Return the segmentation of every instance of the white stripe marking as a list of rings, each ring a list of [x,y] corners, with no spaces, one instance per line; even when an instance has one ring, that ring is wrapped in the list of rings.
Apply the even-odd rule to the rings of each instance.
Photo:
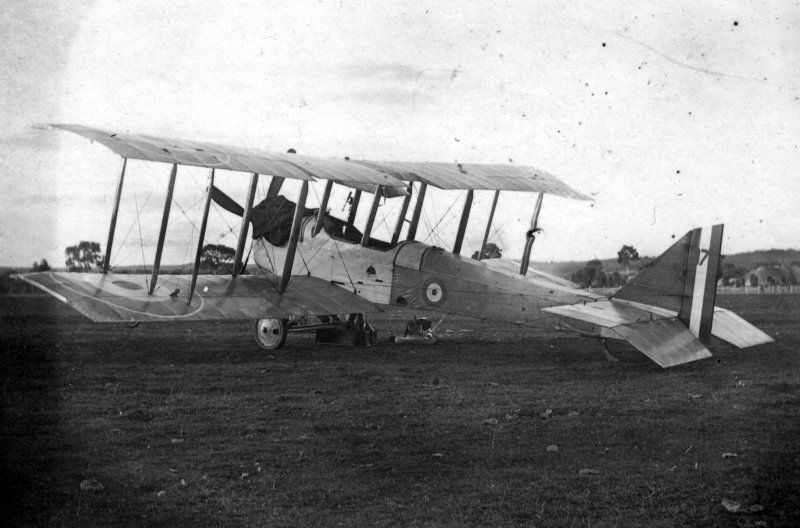
[[[695,338],[699,337],[699,333],[708,269],[710,243],[712,228],[701,228],[700,242],[699,243],[700,253],[698,262],[695,273],[693,292],[690,315],[689,331]]]

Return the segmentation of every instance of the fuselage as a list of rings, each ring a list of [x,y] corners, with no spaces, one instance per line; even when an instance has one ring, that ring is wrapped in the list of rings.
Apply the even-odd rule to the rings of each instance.
[[[291,275],[312,275],[347,289],[376,304],[401,306],[532,325],[551,315],[540,311],[546,307],[577,302],[592,294],[555,283],[549,280],[519,275],[494,263],[465,258],[435,247],[414,241],[405,241],[388,248],[363,246],[348,240],[333,238],[323,229],[314,235],[315,217],[309,217],[304,220]],[[275,246],[260,237],[253,243],[253,259],[262,271],[274,274],[282,273],[287,250],[286,246]]]

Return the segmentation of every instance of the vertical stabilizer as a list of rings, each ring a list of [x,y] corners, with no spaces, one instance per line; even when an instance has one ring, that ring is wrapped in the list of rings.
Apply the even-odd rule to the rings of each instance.
[[[645,304],[673,311],[677,313],[680,320],[689,327],[691,334],[706,343],[710,337],[714,313],[714,307],[723,230],[722,224],[703,229],[698,228],[688,232],[676,242],[665,252],[642,269],[638,275],[616,293],[612,298]]]
[[[711,353],[705,346],[712,335],[741,348],[773,342],[772,338],[734,313],[721,308],[715,308],[716,286],[720,263],[723,225],[716,225],[710,228],[689,231],[662,254],[646,266],[611,298],[543,308],[544,312],[587,323],[599,328],[599,336],[626,340],[662,367],[666,368],[709,357]]]

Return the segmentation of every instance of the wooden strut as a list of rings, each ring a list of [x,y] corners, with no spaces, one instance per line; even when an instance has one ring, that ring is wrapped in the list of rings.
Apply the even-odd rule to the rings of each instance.
[[[406,221],[406,216],[412,195],[413,189],[413,183],[409,182],[407,189],[407,193],[404,199],[401,209],[391,240],[391,246],[394,246],[398,242],[403,226]]]
[[[160,268],[160,264],[161,260],[171,206],[177,171],[177,164],[173,164],[170,177],[159,236],[153,268],[151,280],[148,294],[152,296],[155,290]]]
[[[325,217],[327,205],[329,200],[330,196],[332,190],[333,180],[328,180],[324,192],[323,197],[320,204],[317,216],[316,222],[312,231],[312,237],[317,235],[321,230],[323,226],[323,221]]]
[[[414,211],[410,225],[407,233],[406,240],[415,240],[417,230],[421,214],[427,187],[427,183],[421,182]]]
[[[535,240],[535,235],[538,228],[538,219],[541,209],[544,193],[540,192],[537,198],[531,222],[531,228],[527,231],[526,236],[527,238],[520,266],[520,275],[526,275],[529,265],[532,246]]]
[[[352,198],[345,232],[349,231],[353,227],[355,220],[362,192],[363,191],[357,189]]]
[[[106,247],[106,253],[103,264],[103,274],[107,274],[109,270],[116,225],[119,209],[123,184],[127,162],[127,158],[123,156],[123,165],[118,180],[115,196],[114,204],[111,218],[109,232]]]
[[[383,192],[383,186],[378,185],[375,191],[374,198],[372,203],[367,221],[361,240],[361,245],[366,247],[369,243],[372,227],[373,229],[374,222]]]
[[[283,294],[291,278],[291,274],[302,222],[309,185],[307,180],[303,180],[302,185],[295,209],[284,265],[283,272],[280,278],[278,293]]]
[[[484,253],[488,240],[493,219],[498,201],[500,191],[496,190],[494,194],[493,200],[491,208],[484,235],[478,256],[478,260],[482,260]]]
[[[272,176],[268,190],[266,198],[271,198],[277,196],[283,184],[285,179],[284,177]]]
[[[187,305],[191,303],[195,289],[200,266],[205,235],[210,208],[211,200],[211,193],[214,183],[215,171],[212,167],[209,177],[206,198],[202,220],[198,237],[198,242],[191,283],[188,295]]]
[[[458,230],[453,248],[453,254],[460,254],[469,217],[474,196],[474,190],[470,189],[467,193]]]
[[[256,172],[252,174],[245,209],[242,218],[242,222],[237,247],[235,254],[234,263],[232,274],[234,278],[241,272],[242,260],[245,245],[247,241],[247,236],[249,232],[251,213],[259,176]]]

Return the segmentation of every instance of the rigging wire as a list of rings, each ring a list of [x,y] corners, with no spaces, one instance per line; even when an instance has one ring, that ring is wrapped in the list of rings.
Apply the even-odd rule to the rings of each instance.
[[[138,202],[136,190],[134,182],[134,197],[135,205],[137,213],[136,217],[136,221],[138,225],[138,229],[143,263],[143,268],[147,269],[146,268],[146,261],[144,251],[144,247],[141,226],[140,218],[141,212],[138,206]],[[145,281],[147,290],[149,291],[149,282],[146,275],[144,276]]]
[[[428,240],[430,237],[432,232],[437,229],[442,222],[451,210],[459,200],[460,197],[457,196],[456,198],[446,210],[433,227],[431,231],[428,236],[423,242]],[[444,225],[447,225],[453,218],[448,218]]]
[[[357,292],[356,286],[352,279],[352,278],[341,254],[341,251],[337,242],[334,238],[330,237],[329,238],[334,245],[334,247],[338,255],[343,268],[353,289],[354,293]],[[315,187],[312,187],[313,191],[319,202],[319,197]]]
[[[129,235],[136,223],[138,217],[133,219],[127,232],[121,243],[119,245],[115,256],[113,256],[110,265],[111,266],[118,261]],[[153,192],[151,191],[147,197],[142,207],[144,209],[152,196]]]

